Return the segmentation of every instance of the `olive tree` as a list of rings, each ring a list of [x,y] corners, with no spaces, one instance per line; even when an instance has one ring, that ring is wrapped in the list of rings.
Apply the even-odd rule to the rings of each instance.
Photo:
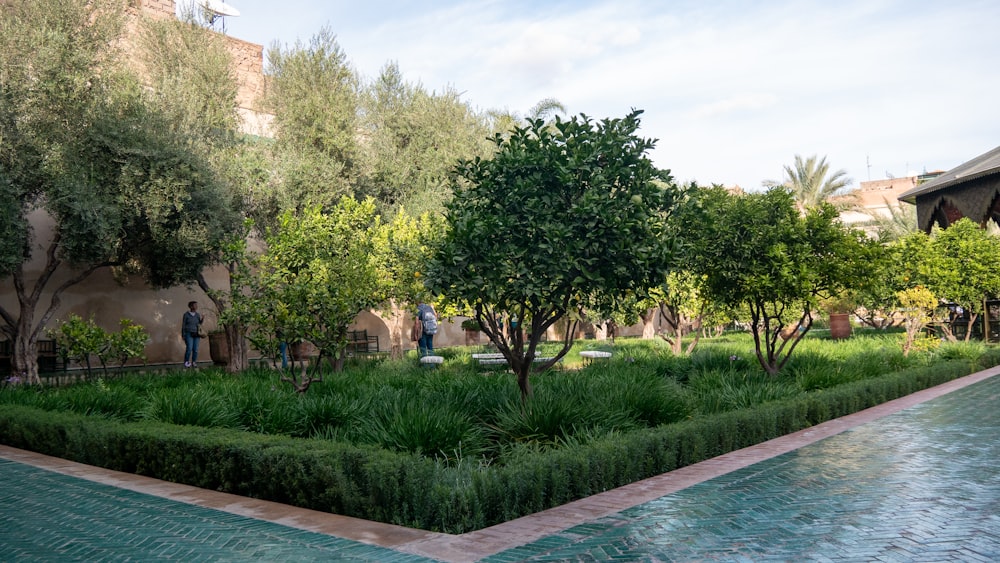
[[[427,273],[429,289],[456,302],[468,302],[483,332],[504,356],[515,374],[523,397],[532,394],[528,374],[550,367],[567,353],[583,310],[612,311],[623,295],[646,291],[665,275],[669,245],[665,225],[677,195],[668,172],[655,167],[647,155],[655,141],[637,136],[641,111],[634,110],[624,118],[595,121],[584,115],[548,124],[539,119],[492,139],[497,149],[492,158],[461,161],[455,169],[454,198],[447,206],[447,230]],[[570,320],[558,353],[536,365],[538,343],[548,328],[564,317]],[[505,330],[505,324],[516,318],[521,330]]]
[[[138,274],[157,288],[192,282],[232,224],[229,194],[219,186],[204,155],[172,126],[171,117],[157,108],[136,76],[126,69],[115,46],[120,45],[125,2],[112,0],[68,0],[56,3],[33,0],[11,0],[0,11],[0,203],[0,252],[0,276],[11,278],[19,308],[18,312],[0,308],[0,329],[14,344],[13,369],[26,375],[29,382],[37,382],[37,338],[59,306],[62,293],[100,268],[111,267]],[[45,241],[35,235],[28,218],[40,211],[54,220],[53,236]],[[42,258],[41,272],[32,278],[26,270],[35,248],[40,247]],[[42,305],[42,295],[48,295],[48,305]]]

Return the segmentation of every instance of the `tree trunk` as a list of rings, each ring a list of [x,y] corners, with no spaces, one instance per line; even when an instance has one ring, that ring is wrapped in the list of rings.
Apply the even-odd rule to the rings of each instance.
[[[975,322],[978,320],[978,313],[970,312],[970,314],[965,336],[964,341],[969,343]]]
[[[61,302],[61,294],[68,288],[81,282],[98,269],[113,264],[109,263],[93,264],[80,271],[53,289],[47,307],[37,325],[33,326],[35,313],[43,291],[62,262],[57,256],[61,237],[57,232],[46,251],[46,263],[30,292],[25,288],[24,265],[28,258],[16,267],[12,277],[20,309],[18,318],[14,319],[7,311],[0,307],[0,313],[5,325],[3,332],[13,341],[12,372],[22,377],[27,384],[40,384],[37,359],[37,341],[38,335],[54,314]]]
[[[240,323],[231,323],[224,326],[225,333],[227,338],[227,346],[229,353],[229,361],[226,367],[226,371],[230,373],[238,373],[243,371],[249,367],[248,354],[248,343],[245,337],[245,329]]]
[[[409,327],[408,318],[408,312],[404,305],[395,299],[390,299],[390,316],[386,319],[386,324],[389,329],[390,359],[402,359],[405,349],[404,344],[408,336],[406,333]]]
[[[530,382],[529,377],[531,365],[529,364],[526,366],[522,366],[516,371],[517,375],[517,381],[521,394],[522,403],[532,396],[533,391]]]
[[[33,317],[33,308],[28,310],[22,308],[21,315],[18,321],[17,333],[13,343],[12,366],[12,374],[22,378],[22,383],[33,384],[40,384],[37,357],[37,336],[31,329]]]
[[[655,324],[657,308],[652,308],[643,313],[640,314],[640,318],[643,326],[641,339],[653,339],[656,335],[656,329]]]
[[[601,341],[608,339],[608,332],[606,323],[594,324],[594,329],[595,339]]]
[[[234,322],[223,325],[228,340],[229,362],[226,367],[226,371],[230,373],[238,373],[250,367],[248,357],[249,345],[246,338],[246,327],[238,322]],[[227,293],[222,290],[214,290],[208,284],[203,274],[199,272],[197,279],[198,285],[213,303],[220,318],[229,306],[225,297]],[[228,263],[226,267],[229,287],[228,293],[231,300],[233,274],[237,267],[237,263]]]

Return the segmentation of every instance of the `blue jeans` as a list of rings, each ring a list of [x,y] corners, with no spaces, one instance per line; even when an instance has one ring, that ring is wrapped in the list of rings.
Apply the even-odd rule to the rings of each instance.
[[[419,351],[420,358],[421,357],[434,354],[433,346],[433,339],[434,335],[424,333],[418,341]]]
[[[185,363],[191,362],[193,364],[197,362],[199,344],[200,340],[196,333],[184,333],[184,338],[186,347],[185,351],[184,360]]]

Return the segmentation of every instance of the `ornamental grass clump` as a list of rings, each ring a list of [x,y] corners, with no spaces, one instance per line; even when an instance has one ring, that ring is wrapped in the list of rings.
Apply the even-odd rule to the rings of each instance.
[[[197,426],[209,428],[239,428],[240,424],[238,413],[215,393],[199,386],[160,390],[153,395],[143,409],[141,415],[146,420],[181,425]]]
[[[104,380],[99,379],[95,382],[80,385],[73,393],[63,394],[56,410],[65,410],[87,415],[103,417],[124,422],[134,421],[139,419],[143,401],[135,391],[122,386],[108,386]]]
[[[476,458],[483,453],[487,445],[485,433],[472,417],[467,414],[440,404],[434,404],[405,400],[400,400],[377,410],[374,416],[366,419],[359,434],[364,442],[399,452],[415,453],[447,462],[457,462],[467,457]]]

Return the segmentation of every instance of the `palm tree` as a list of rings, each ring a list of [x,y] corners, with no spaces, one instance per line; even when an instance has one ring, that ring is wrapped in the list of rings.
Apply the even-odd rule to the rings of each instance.
[[[853,182],[846,174],[846,170],[841,169],[830,174],[829,166],[825,156],[817,161],[816,154],[804,160],[800,155],[795,155],[795,161],[794,166],[784,166],[785,178],[783,182],[765,181],[764,186],[771,187],[777,185],[784,185],[793,192],[796,201],[801,208],[813,207],[825,202],[833,203],[837,208],[844,209],[851,207],[855,198],[851,193],[838,193]]]
[[[508,110],[491,110],[487,112],[493,123],[493,131],[502,133],[511,131],[516,126],[524,127],[530,121],[537,119],[542,119],[550,122],[556,113],[566,114],[566,110],[565,106],[555,98],[544,98],[537,103],[531,108],[526,116],[521,116]]]
[[[869,209],[858,207],[854,210],[867,215],[872,218],[858,225],[863,228],[872,228],[877,232],[880,240],[887,242],[898,240],[918,230],[916,207],[912,205],[901,205],[891,203],[887,198],[883,198],[888,215],[883,214]]]

